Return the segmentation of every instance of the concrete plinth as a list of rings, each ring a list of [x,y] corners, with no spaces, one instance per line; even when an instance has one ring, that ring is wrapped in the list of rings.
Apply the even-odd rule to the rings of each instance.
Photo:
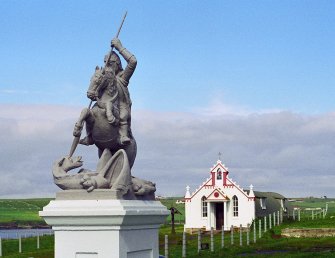
[[[99,193],[100,199],[83,200],[80,198],[64,198],[64,195],[51,202],[39,213],[52,228],[55,232],[55,258],[128,258],[132,257],[141,258],[155,258],[159,257],[159,250],[158,233],[160,225],[163,224],[169,212],[160,202],[156,201],[122,200],[104,199]]]

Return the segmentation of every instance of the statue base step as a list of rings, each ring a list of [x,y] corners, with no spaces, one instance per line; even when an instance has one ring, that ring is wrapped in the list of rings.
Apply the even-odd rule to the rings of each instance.
[[[39,215],[50,225],[55,232],[55,258],[132,258],[155,258],[159,257],[159,238],[158,234],[160,225],[163,224],[170,211],[158,201],[124,200],[108,199],[104,198],[102,193],[99,193],[99,199],[90,198],[88,201],[81,198],[66,198],[61,194],[56,200],[52,201],[40,211]],[[108,196],[113,195],[113,193],[106,193]]]

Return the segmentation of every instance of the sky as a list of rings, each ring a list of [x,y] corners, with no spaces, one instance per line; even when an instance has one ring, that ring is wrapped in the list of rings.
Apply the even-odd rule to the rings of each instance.
[[[132,102],[132,130],[138,145],[138,152],[132,174],[156,182],[158,195],[184,196],[186,184],[194,191],[209,175],[209,171],[222,153],[221,160],[229,169],[231,178],[246,189],[253,183],[254,190],[278,192],[289,197],[334,196],[334,156],[335,110],[334,106],[335,84],[335,3],[331,1],[278,1],[200,1],[195,0],[97,1],[83,1],[1,0],[0,5],[0,72],[0,173],[1,179],[0,198],[54,196],[59,189],[52,182],[51,168],[54,161],[68,153],[73,139],[72,130],[81,109],[89,104],[86,93],[95,65],[103,65],[103,57],[110,49],[110,41],[116,34],[124,13],[128,13],[119,37],[123,45],[137,57],[138,64],[129,86]],[[94,169],[98,160],[96,147],[79,146],[75,154],[83,157],[85,168]]]

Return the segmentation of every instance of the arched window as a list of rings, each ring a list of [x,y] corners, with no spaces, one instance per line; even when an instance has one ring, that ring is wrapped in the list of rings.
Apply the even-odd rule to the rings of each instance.
[[[206,197],[204,195],[201,200],[202,213],[202,217],[207,217],[207,205],[208,205],[206,201]]]
[[[234,195],[232,199],[233,201],[233,216],[236,217],[238,216],[238,199],[236,195]]]
[[[217,171],[217,180],[221,180],[222,178],[222,173],[220,167]]]

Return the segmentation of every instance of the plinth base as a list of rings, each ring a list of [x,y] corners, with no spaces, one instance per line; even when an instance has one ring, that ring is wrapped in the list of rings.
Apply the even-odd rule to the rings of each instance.
[[[160,225],[163,224],[169,212],[160,202],[156,201],[122,200],[101,199],[79,200],[58,200],[52,201],[39,213],[52,228],[55,232],[55,258],[128,258],[132,257],[141,258],[155,258],[159,257],[159,250],[158,233]]]

